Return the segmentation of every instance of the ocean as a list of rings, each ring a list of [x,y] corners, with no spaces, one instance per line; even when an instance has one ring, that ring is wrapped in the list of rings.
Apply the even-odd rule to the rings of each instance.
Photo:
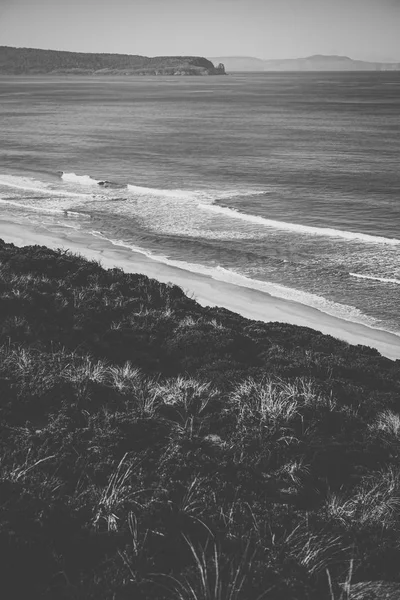
[[[150,256],[156,260],[313,307],[340,318],[400,334],[400,72],[367,72],[363,73],[279,73],[235,74],[224,77],[139,77],[135,78],[61,77],[0,77],[0,206],[2,218],[46,227],[74,228]]]

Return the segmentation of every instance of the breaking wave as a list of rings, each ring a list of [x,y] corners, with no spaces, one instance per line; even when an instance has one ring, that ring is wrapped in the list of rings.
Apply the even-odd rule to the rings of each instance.
[[[16,189],[30,192],[34,192],[38,194],[47,194],[52,196],[67,197],[74,197],[78,198],[87,197],[91,197],[89,194],[77,193],[61,190],[55,190],[44,183],[34,179],[30,178],[11,176],[6,176],[0,175],[0,186],[4,186]]]
[[[223,215],[230,218],[240,219],[250,223],[277,229],[303,234],[317,235],[327,237],[340,238],[352,241],[360,241],[369,243],[393,245],[400,245],[400,239],[378,236],[329,228],[317,227],[310,226],[267,219],[263,217],[241,212],[232,208],[220,206],[213,204],[206,204],[200,203],[199,207],[204,210],[210,211],[216,214]]]
[[[396,284],[400,285],[400,280],[395,278],[389,278],[373,276],[366,275],[355,273],[349,273],[350,276],[362,279],[377,281],[384,283]]]
[[[97,180],[92,177],[88,175],[78,175],[72,172],[71,173],[61,172],[61,179],[66,182],[79,185],[89,186],[93,186],[97,185],[106,188],[115,188],[119,189],[128,187],[124,184],[117,183],[107,180]]]
[[[226,199],[230,198],[260,195],[265,195],[265,191],[238,190],[238,189],[222,191],[220,190],[195,190],[173,189],[152,188],[139,186],[128,184],[127,189],[136,195],[145,195],[190,200],[198,200],[209,201]]]
[[[236,189],[221,191],[223,190],[200,190],[156,188],[131,184],[126,185],[105,180],[98,180],[89,175],[78,175],[74,173],[62,172],[61,179],[66,182],[79,185],[88,186],[94,186],[98,185],[107,188],[125,188],[135,195],[183,199],[204,200],[220,200],[238,197],[264,195],[269,192],[265,190],[248,190]]]
[[[62,172],[61,179],[62,179],[67,182],[80,184],[81,185],[97,185],[101,182],[100,181],[95,179],[88,175],[76,175],[76,174],[72,172],[70,173]]]

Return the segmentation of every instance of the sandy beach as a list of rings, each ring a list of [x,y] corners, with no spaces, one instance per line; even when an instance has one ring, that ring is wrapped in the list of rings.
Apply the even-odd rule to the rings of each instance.
[[[400,336],[328,315],[316,309],[294,302],[274,297],[264,292],[216,280],[208,276],[163,264],[131,249],[115,246],[107,241],[77,230],[56,226],[50,231],[43,227],[34,226],[3,220],[0,223],[0,238],[19,246],[39,244],[52,248],[63,248],[82,255],[89,259],[99,260],[105,268],[119,267],[125,271],[141,273],[165,283],[170,282],[179,286],[189,295],[193,295],[202,306],[220,306],[252,319],[267,322],[277,321],[311,328],[353,344],[360,344],[375,348],[383,355],[393,360],[400,359]]]

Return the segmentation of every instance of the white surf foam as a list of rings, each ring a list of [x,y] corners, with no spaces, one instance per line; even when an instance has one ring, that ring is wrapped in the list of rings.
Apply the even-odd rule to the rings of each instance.
[[[191,200],[200,200],[207,201],[220,200],[238,197],[243,197],[260,195],[264,195],[268,192],[257,190],[243,190],[237,189],[221,191],[223,190],[195,190],[171,189],[153,188],[128,184],[127,189],[136,195],[146,195]]]
[[[89,175],[78,175],[73,172],[61,172],[61,178],[66,182],[86,186],[103,185],[106,189],[107,187],[116,188],[125,188],[135,195],[183,199],[189,200],[195,199],[207,201],[220,200],[239,197],[262,195],[269,193],[265,190],[250,190],[246,189],[220,190],[206,190],[172,189],[158,188],[129,184],[125,185],[111,182],[106,179],[102,180],[97,180]]]
[[[395,278],[389,278],[373,276],[355,273],[349,273],[350,276],[361,279],[371,280],[380,282],[385,283],[396,284],[400,285],[400,280]]]
[[[109,199],[108,186],[99,186],[107,180],[97,180],[89,175],[78,175],[72,172],[61,172],[61,180],[66,184],[71,184],[76,187],[71,190],[58,187],[58,190],[53,184],[45,182],[29,177],[0,174],[0,186],[2,185],[23,191],[49,195],[60,197],[69,197],[84,198]],[[148,196],[172,199],[177,199],[191,201],[201,201],[205,203],[211,203],[215,200],[226,200],[230,198],[263,195],[267,193],[266,191],[233,189],[229,190],[206,190],[166,189],[141,186],[130,184],[126,186],[108,182],[110,188],[115,195],[115,188],[124,188],[136,196]],[[96,193],[81,192],[77,191],[77,186],[92,187],[97,187],[102,188],[103,195]]]
[[[78,175],[72,172],[70,173],[63,172],[60,178],[67,182],[74,183],[87,186],[87,185],[91,186],[100,184],[100,180],[96,180],[88,175]]]
[[[206,204],[200,203],[199,207],[204,210],[210,211],[217,214],[232,218],[240,219],[250,223],[268,227],[297,233],[315,235],[336,238],[340,238],[352,241],[360,241],[369,243],[393,245],[400,245],[400,239],[381,237],[356,232],[352,232],[330,228],[315,227],[267,219],[263,217],[240,212],[235,209],[211,204]]]
[[[70,216],[76,218],[90,218],[91,216],[90,214],[86,213],[68,210],[65,210],[63,211],[66,216]]]
[[[258,280],[245,276],[233,271],[219,266],[217,270],[221,273],[223,280],[239,286],[246,287],[267,293],[272,296],[302,304],[319,310],[325,313],[348,321],[355,322],[370,326],[372,326],[377,322],[373,318],[363,314],[360,310],[353,306],[341,304],[327,299],[321,296],[315,294],[281,285],[276,283]]]
[[[26,204],[21,202],[17,202],[10,200],[4,199],[0,199],[0,203],[9,205],[17,207],[22,210],[31,210],[43,213],[58,214],[58,215],[62,214],[65,216],[77,218],[90,218],[90,215],[82,212],[72,211],[66,209],[58,208],[54,208],[46,206],[37,206],[30,204]]]
[[[73,172],[62,172],[61,177],[65,182],[86,186],[103,185],[107,190],[107,187],[116,188],[125,188],[131,193],[138,196],[151,196],[191,200],[199,200],[210,201],[227,199],[237,197],[241,197],[261,195],[268,193],[266,190],[244,190],[240,189],[224,190],[206,190],[172,189],[158,188],[129,184],[125,185],[111,182],[107,180],[97,180],[89,175],[78,175]]]
[[[91,231],[93,235],[111,243],[115,246],[123,247],[146,256],[152,260],[162,263],[166,265],[199,274],[208,276],[215,280],[263,292],[278,298],[295,302],[317,309],[324,313],[349,321],[377,328],[375,319],[364,314],[355,307],[334,302],[317,295],[266,281],[256,280],[220,266],[214,268],[195,263],[171,259],[162,255],[157,255],[140,247],[132,245],[120,240],[113,240],[106,237],[101,231]]]
[[[195,197],[195,193],[188,190],[176,189],[166,189],[152,188],[128,184],[127,187],[128,190],[136,195],[146,195],[167,197],[174,198],[182,198],[187,199]]]
[[[47,207],[27,205],[20,202],[16,202],[8,200],[0,199],[0,203],[15,206],[23,210],[32,210],[44,213],[61,214],[65,213],[66,211],[58,209]]]
[[[50,187],[45,183],[31,178],[14,176],[0,175],[0,186],[4,186],[29,192],[33,192],[36,194],[44,194],[53,196],[66,197],[87,198],[92,196],[90,194],[76,193],[65,190],[56,190]]]

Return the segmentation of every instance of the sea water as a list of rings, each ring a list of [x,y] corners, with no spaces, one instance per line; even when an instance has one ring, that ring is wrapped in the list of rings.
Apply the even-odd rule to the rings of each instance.
[[[143,253],[159,261],[318,308],[325,313],[400,334],[400,72],[359,73],[279,73],[237,74],[224,77],[140,77],[134,78],[62,77],[0,77],[0,207],[2,218],[51,226],[71,227]]]

